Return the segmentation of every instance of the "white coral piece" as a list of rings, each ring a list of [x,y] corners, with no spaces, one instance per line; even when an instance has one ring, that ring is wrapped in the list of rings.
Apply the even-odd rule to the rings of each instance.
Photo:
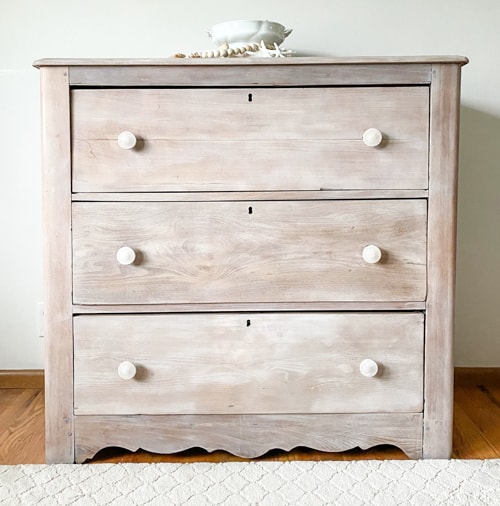
[[[278,45],[274,42],[274,49],[269,49],[262,40],[261,43],[257,50],[250,50],[246,52],[249,56],[260,57],[282,57],[291,56],[293,53],[293,51],[284,49],[280,49]]]

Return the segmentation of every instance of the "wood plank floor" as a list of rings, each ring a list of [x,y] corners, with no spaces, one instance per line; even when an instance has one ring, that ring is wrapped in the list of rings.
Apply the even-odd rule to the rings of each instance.
[[[464,369],[458,368],[455,372],[454,432],[453,457],[463,459],[483,459],[500,458],[500,369]],[[23,388],[13,388],[13,384],[3,385],[0,381],[0,464],[27,464],[44,463],[44,402],[43,389],[35,385],[23,384]],[[115,448],[102,450],[91,462],[95,463],[110,462],[182,462],[207,461],[216,462],[245,460],[223,452],[214,452],[210,454],[198,448],[172,455],[159,455],[141,451],[134,453]],[[406,459],[405,455],[398,449],[388,446],[381,446],[367,451],[355,450],[339,453],[323,453],[300,447],[290,452],[271,451],[259,460],[341,460],[384,459]]]

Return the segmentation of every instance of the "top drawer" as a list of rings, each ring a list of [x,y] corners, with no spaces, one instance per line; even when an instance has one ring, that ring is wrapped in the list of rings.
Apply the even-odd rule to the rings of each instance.
[[[72,90],[71,97],[73,192],[200,191],[247,191],[345,189],[427,189],[429,93],[427,87],[354,87],[350,88],[256,88],[144,89]],[[122,131],[132,132],[137,140],[135,147],[123,150],[116,141]],[[378,129],[383,137],[379,146],[367,146],[362,135],[369,129]]]

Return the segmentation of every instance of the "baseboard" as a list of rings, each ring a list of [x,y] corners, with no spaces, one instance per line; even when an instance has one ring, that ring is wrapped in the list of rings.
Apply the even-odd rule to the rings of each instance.
[[[27,389],[31,388],[36,389],[44,389],[44,370],[40,369],[29,369],[27,370],[0,370],[0,388],[12,388]]]
[[[500,385],[500,367],[455,367],[454,371],[455,375],[455,385],[460,386],[476,386],[484,383],[490,385]]]

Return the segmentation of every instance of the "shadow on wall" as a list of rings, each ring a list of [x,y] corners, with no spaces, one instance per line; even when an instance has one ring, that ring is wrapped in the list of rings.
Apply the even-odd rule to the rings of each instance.
[[[465,366],[500,367],[500,185],[500,118],[468,107],[461,107],[460,161],[458,211],[457,280],[456,303],[455,366]]]

